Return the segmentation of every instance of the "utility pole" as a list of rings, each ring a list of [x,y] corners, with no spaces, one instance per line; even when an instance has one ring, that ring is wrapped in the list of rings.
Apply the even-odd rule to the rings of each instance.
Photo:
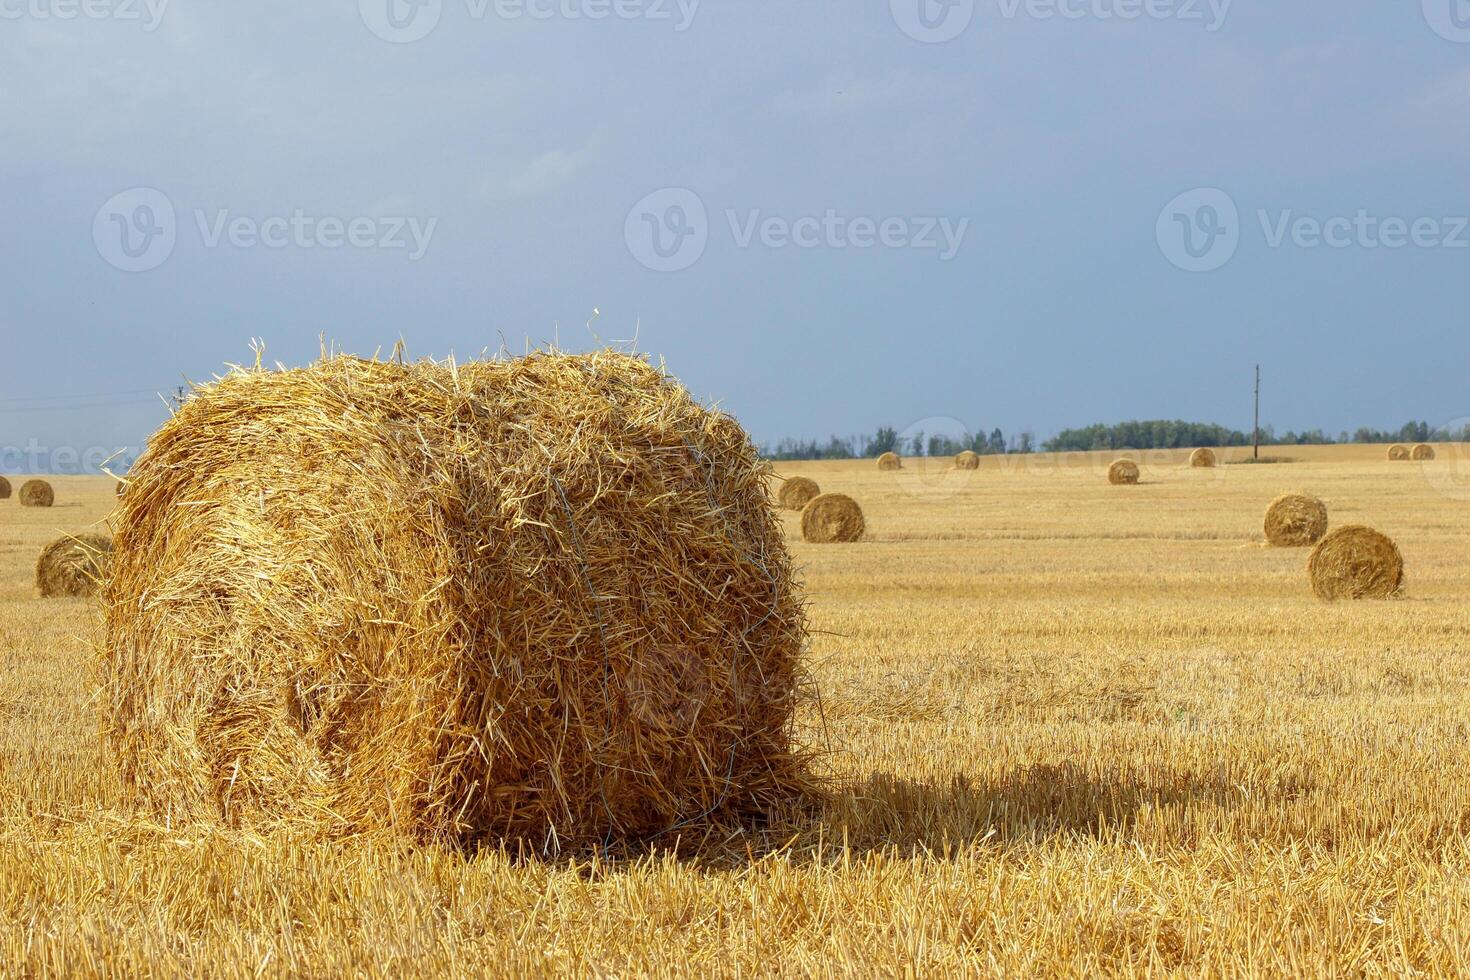
[[[183,407],[186,399],[186,388],[181,385],[176,388],[176,392],[173,398],[174,408],[176,412]]]
[[[1253,431],[1253,458],[1259,461],[1260,432],[1259,413],[1260,391],[1260,367],[1258,363],[1255,368],[1254,426]]]

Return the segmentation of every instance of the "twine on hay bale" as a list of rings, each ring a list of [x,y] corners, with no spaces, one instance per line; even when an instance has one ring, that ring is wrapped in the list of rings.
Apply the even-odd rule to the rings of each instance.
[[[22,485],[18,495],[19,504],[24,507],[35,507],[48,508],[54,505],[55,499],[55,493],[53,488],[47,481],[39,479],[32,479]]]
[[[1428,444],[1417,444],[1411,451],[1411,459],[1415,461],[1433,461],[1436,457],[1436,452],[1433,446]]]
[[[1328,525],[1328,514],[1325,504],[1319,499],[1308,494],[1294,492],[1281,495],[1268,506],[1263,523],[1265,537],[1270,545],[1278,547],[1304,547],[1314,544],[1326,533]]]
[[[878,468],[883,471],[890,471],[897,470],[902,468],[902,459],[896,453],[890,452],[885,452],[878,457],[877,462]]]
[[[804,540],[813,543],[849,543],[859,541],[866,530],[864,518],[860,507],[851,497],[838,493],[821,494],[808,504],[802,514],[802,531]]]
[[[1402,445],[1393,445],[1388,449],[1387,456],[1389,460],[1396,461],[1409,460],[1411,456],[1409,448]]]
[[[0,500],[10,499],[13,491],[10,481],[4,477],[0,475]]]
[[[1138,483],[1140,478],[1140,471],[1136,462],[1128,459],[1118,459],[1111,464],[1108,471],[1108,480],[1111,485],[1134,485]]]
[[[1212,449],[1205,447],[1194,449],[1189,460],[1190,466],[1194,468],[1213,468],[1217,466],[1218,459],[1216,454]]]
[[[514,841],[542,853],[676,833],[686,841],[769,809],[810,784],[790,733],[804,683],[800,660],[806,626],[782,532],[767,495],[769,469],[734,419],[697,405],[681,386],[642,360],[606,350],[581,357],[546,351],[506,362],[399,364],[336,356],[298,371],[237,370],[195,393],[151,440],[118,505],[113,569],[104,590],[106,634],[99,701],[110,752],[139,802],[170,819],[223,818],[228,825],[332,836],[384,830],[438,842]]]
[[[969,450],[965,450],[955,456],[955,468],[962,470],[978,470],[981,460],[978,454]]]
[[[1307,568],[1314,593],[1323,600],[1354,599],[1380,599],[1393,597],[1401,592],[1404,576],[1403,559],[1395,543],[1387,536],[1371,528],[1360,525],[1348,525],[1334,530],[1318,543],[1309,557]]]
[[[68,535],[54,541],[41,552],[36,565],[36,585],[41,598],[72,597],[87,597],[96,593],[107,573],[112,551],[112,539],[104,534],[88,532],[76,535]]]
[[[817,483],[809,478],[797,476],[784,481],[778,493],[778,503],[783,509],[801,511],[811,500],[820,495],[821,491]]]

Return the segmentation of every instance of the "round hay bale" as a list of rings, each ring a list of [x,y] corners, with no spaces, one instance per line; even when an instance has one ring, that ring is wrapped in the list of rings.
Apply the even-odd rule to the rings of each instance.
[[[973,471],[978,470],[981,460],[978,454],[970,450],[966,450],[958,454],[955,458],[955,465],[957,469]]]
[[[1278,547],[1304,547],[1314,544],[1326,533],[1328,525],[1328,514],[1325,504],[1318,498],[1302,493],[1284,493],[1269,505],[1264,517],[1264,533],[1269,544]]]
[[[151,439],[114,514],[117,549],[103,594],[106,631],[99,702],[111,755],[138,801],[172,819],[218,819],[243,828],[293,827],[321,837],[385,831],[433,841],[511,841],[541,853],[710,829],[766,812],[811,785],[791,731],[800,698],[805,621],[781,527],[768,498],[769,469],[736,421],[697,404],[681,386],[642,360],[606,351],[455,365],[382,363],[338,356],[298,371],[238,370],[196,392]]]
[[[41,598],[72,597],[86,597],[95,594],[106,575],[112,552],[112,538],[95,532],[61,537],[43,549],[36,567],[36,583]]]
[[[813,499],[820,495],[821,491],[817,483],[812,479],[798,476],[790,478],[783,483],[778,495],[778,503],[784,509],[800,511]]]
[[[838,493],[827,493],[814,498],[802,512],[802,534],[805,541],[813,543],[849,543],[859,541],[865,532],[865,521],[860,507],[851,497]]]
[[[894,471],[902,468],[902,458],[895,453],[891,452],[885,452],[878,457],[877,462],[878,468],[883,471]]]
[[[34,479],[28,481],[21,486],[18,496],[19,502],[23,507],[39,507],[48,508],[54,505],[55,499],[54,489],[46,480]]]
[[[1428,444],[1420,444],[1413,447],[1411,451],[1411,459],[1414,461],[1433,461],[1436,457],[1436,452],[1433,446]]]
[[[1380,599],[1392,597],[1402,590],[1404,573],[1402,556],[1392,539],[1373,529],[1360,525],[1347,525],[1334,530],[1318,543],[1309,557],[1307,568],[1314,593],[1323,600],[1354,599]]]
[[[1411,459],[1409,448],[1402,445],[1393,445],[1388,450],[1387,456],[1390,461],[1400,461]]]
[[[9,480],[0,475],[0,500],[10,499],[12,493],[12,486]]]
[[[1113,485],[1134,485],[1138,483],[1140,478],[1140,471],[1136,462],[1128,459],[1120,459],[1114,461],[1110,466],[1108,472],[1109,483]]]
[[[1194,449],[1189,460],[1190,466],[1194,468],[1215,468],[1218,462],[1217,455],[1212,449],[1205,447]]]

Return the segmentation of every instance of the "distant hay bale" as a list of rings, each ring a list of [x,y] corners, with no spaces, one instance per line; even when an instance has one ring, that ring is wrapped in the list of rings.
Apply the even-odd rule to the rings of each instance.
[[[1415,461],[1433,461],[1436,457],[1436,453],[1434,447],[1428,444],[1420,444],[1413,447],[1411,451],[1411,459]]]
[[[0,475],[0,500],[10,499],[12,493],[12,486],[8,479]]]
[[[1189,460],[1190,466],[1194,468],[1215,468],[1218,462],[1216,453],[1212,449],[1205,447],[1194,449]]]
[[[1278,497],[1269,505],[1264,517],[1264,533],[1269,544],[1278,547],[1304,547],[1314,544],[1326,533],[1328,525],[1328,514],[1325,504],[1318,498],[1302,493],[1287,493]]]
[[[769,469],[733,418],[699,406],[680,385],[640,359],[605,351],[579,356],[549,352],[501,362],[400,364],[336,357],[299,371],[236,370],[196,392],[151,439],[114,514],[117,547],[103,595],[106,628],[99,702],[110,755],[137,801],[170,820],[221,819],[229,826],[333,836],[384,831],[436,842],[511,841],[540,852],[701,833],[767,812],[810,784],[790,727],[800,700],[805,622],[783,534],[768,498]]]
[[[1108,471],[1108,480],[1111,485],[1134,485],[1138,483],[1140,478],[1140,471],[1136,462],[1128,459],[1118,459],[1111,464]]]
[[[1363,525],[1347,525],[1334,530],[1317,544],[1308,560],[1308,572],[1314,593],[1323,600],[1391,598],[1401,592],[1404,576],[1403,559],[1395,543],[1384,534]]]
[[[955,457],[955,465],[957,469],[964,470],[978,470],[981,460],[978,454],[969,450],[964,450]]]
[[[890,452],[885,452],[878,457],[877,463],[880,470],[887,471],[897,470],[902,468],[902,460],[896,453]]]
[[[784,481],[778,494],[778,503],[784,509],[800,511],[813,499],[820,495],[820,489],[817,483],[809,478],[797,476]]]
[[[1399,461],[1408,460],[1412,457],[1409,448],[1402,445],[1392,445],[1388,451],[1388,459],[1392,461]]]
[[[54,505],[55,499],[54,489],[46,480],[34,479],[28,481],[21,486],[18,497],[19,503],[24,507],[37,507],[48,508]]]
[[[851,497],[837,493],[827,493],[819,496],[811,501],[802,512],[802,531],[804,540],[813,543],[851,543],[861,539],[866,530],[864,518],[860,507]]]
[[[68,535],[54,541],[43,550],[36,564],[36,582],[39,595],[44,598],[91,596],[97,591],[107,572],[112,552],[112,539],[105,534],[83,533],[76,535]]]

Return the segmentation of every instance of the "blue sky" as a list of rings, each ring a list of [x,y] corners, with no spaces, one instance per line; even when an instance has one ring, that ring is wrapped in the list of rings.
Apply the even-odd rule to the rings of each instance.
[[[1468,415],[1466,301],[1470,287],[1470,0],[1283,3],[1260,0],[414,0],[226,3],[168,0],[0,0],[0,176],[7,233],[0,237],[0,447],[137,445],[161,418],[154,392],[250,357],[249,338],[264,338],[269,358],[300,365],[315,356],[321,334],[358,353],[406,339],[411,353],[436,356],[553,340],[579,350],[603,340],[637,337],[695,392],[737,415],[758,440],[859,432],[936,417],[1046,436],[1070,424],[1174,416],[1248,428],[1251,366],[1264,365],[1264,419],[1280,429],[1452,421]]]

